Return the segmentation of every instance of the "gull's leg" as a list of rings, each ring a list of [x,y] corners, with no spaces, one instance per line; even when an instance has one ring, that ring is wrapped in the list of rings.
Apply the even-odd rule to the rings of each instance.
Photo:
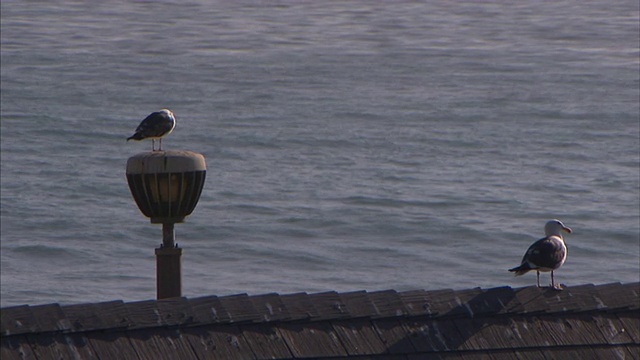
[[[560,284],[556,285],[554,281],[554,275],[553,271],[551,271],[551,275],[552,285],[553,289],[558,290],[562,290],[562,288]]]
[[[152,141],[152,151],[155,151],[155,139],[151,139]]]
[[[540,274],[538,270],[536,270],[537,278],[537,287],[540,287],[539,278],[539,274]]]
[[[159,149],[157,150],[161,151],[162,149],[162,138],[160,138],[159,141]]]

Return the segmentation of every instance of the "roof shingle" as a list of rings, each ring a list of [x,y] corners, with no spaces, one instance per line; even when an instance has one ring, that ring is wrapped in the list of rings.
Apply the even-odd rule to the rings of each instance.
[[[371,292],[361,291],[342,293],[332,292],[316,293],[215,296],[129,302],[116,301],[61,306],[57,304],[0,308],[0,354],[3,359],[67,359],[245,359],[344,358],[402,360],[431,358],[438,359],[526,359],[578,357],[591,358],[640,358],[640,283],[623,284],[615,283],[595,286],[589,284],[567,288],[563,291],[535,287],[450,290],[397,292],[393,290]]]

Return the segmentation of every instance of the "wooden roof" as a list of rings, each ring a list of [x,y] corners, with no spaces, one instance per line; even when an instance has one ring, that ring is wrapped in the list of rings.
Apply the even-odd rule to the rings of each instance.
[[[566,288],[563,292],[534,287],[451,290],[397,292],[393,290],[371,292],[361,291],[341,293],[333,292],[315,293],[216,296],[133,302],[115,301],[62,306],[57,304],[0,308],[0,359],[233,359],[336,359],[340,358],[398,360],[441,359],[640,359],[640,283],[623,284],[613,283],[595,286],[591,284]]]

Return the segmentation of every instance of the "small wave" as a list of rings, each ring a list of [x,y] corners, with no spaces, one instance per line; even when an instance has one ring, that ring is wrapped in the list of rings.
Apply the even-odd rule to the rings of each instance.
[[[6,249],[17,253],[24,254],[31,256],[38,257],[46,257],[55,256],[53,257],[70,256],[68,257],[79,255],[83,253],[79,251],[74,249],[62,247],[45,245],[41,244],[34,245],[30,245],[18,246],[12,249],[8,248]]]
[[[435,200],[431,201],[411,200],[406,200],[387,198],[380,198],[361,196],[353,196],[349,197],[343,198],[340,201],[345,204],[354,205],[375,206],[396,208],[409,207],[421,207],[426,208],[458,206],[467,204],[468,202],[451,199],[447,200]]]
[[[280,213],[280,211],[272,207],[263,206],[250,204],[237,204],[230,207],[233,208],[233,211],[237,211],[261,215],[276,215]]]

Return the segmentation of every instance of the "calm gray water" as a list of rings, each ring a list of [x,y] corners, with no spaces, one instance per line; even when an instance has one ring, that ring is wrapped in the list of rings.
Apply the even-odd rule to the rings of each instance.
[[[179,123],[163,144],[166,149],[184,149],[204,153],[208,165],[207,180],[198,207],[185,223],[176,226],[177,241],[183,249],[184,296],[396,289],[430,289],[534,285],[535,273],[516,278],[505,270],[518,264],[529,244],[541,236],[546,220],[558,217],[575,231],[566,237],[570,256],[555,278],[566,285],[638,281],[640,268],[639,13],[638,1],[470,2],[439,0],[431,1],[357,1],[201,2],[1,2],[1,306],[155,298],[155,249],[161,241],[161,228],[140,214],[131,197],[124,174],[127,157],[150,149],[150,142],[125,142],[145,115],[164,107],[174,110]]]

